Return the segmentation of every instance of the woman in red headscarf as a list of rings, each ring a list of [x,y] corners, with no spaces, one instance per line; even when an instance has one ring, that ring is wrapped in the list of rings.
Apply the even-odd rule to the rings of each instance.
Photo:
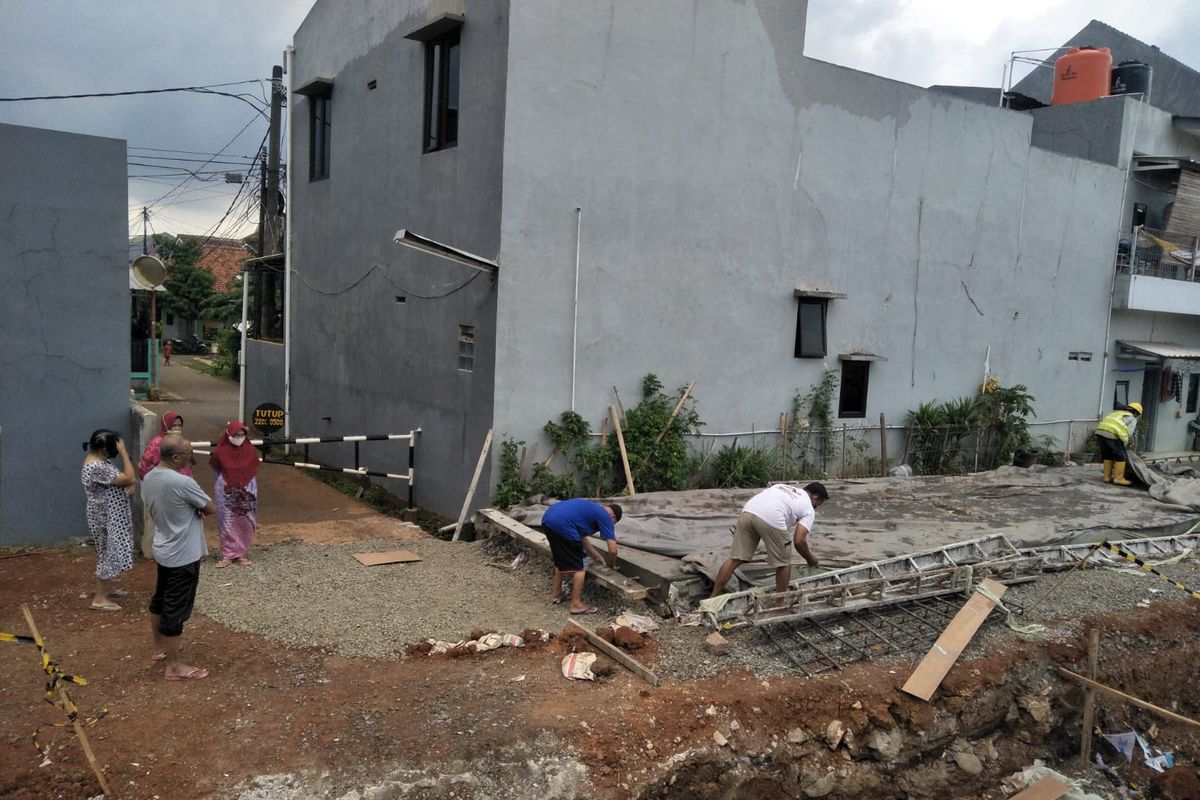
[[[216,478],[215,497],[221,556],[215,567],[224,568],[235,562],[245,566],[253,564],[247,555],[251,547],[256,526],[257,474],[259,463],[259,452],[249,441],[247,426],[236,420],[228,423],[225,433],[210,455],[210,465]]]
[[[160,431],[147,445],[137,465],[136,470],[139,479],[144,479],[149,472],[159,464],[161,442],[164,435],[171,434],[182,435],[183,429],[183,417],[176,412],[168,411],[163,414],[160,424]],[[182,474],[192,477],[192,469],[190,463],[179,470]]]

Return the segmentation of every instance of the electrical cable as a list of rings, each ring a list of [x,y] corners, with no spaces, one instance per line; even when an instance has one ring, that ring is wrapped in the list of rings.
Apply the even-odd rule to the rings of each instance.
[[[232,138],[213,156],[215,158],[232,145],[257,119],[252,118]],[[174,188],[161,196],[150,203],[148,207],[153,207],[183,187],[192,178],[188,177]],[[265,142],[267,134],[264,134],[263,142]],[[261,143],[259,148],[261,151]]]
[[[254,108],[260,116],[267,117],[264,109],[255,104],[256,98],[245,93],[235,93],[214,91],[218,88],[260,82],[261,78],[250,81],[244,81],[204,86],[177,87],[143,90],[132,90],[116,92],[14,97],[0,97],[0,102],[18,102],[117,97],[153,94],[187,92],[225,96],[242,101]]]
[[[302,283],[314,293],[328,297],[338,296],[354,289],[366,280],[375,270],[380,270],[386,280],[392,287],[401,291],[408,297],[430,300],[441,299],[452,295],[463,289],[484,273],[476,272],[459,285],[441,294],[424,295],[413,292],[395,282],[387,272],[385,265],[375,263],[364,274],[347,286],[341,289],[332,291],[323,289],[314,285],[296,270],[292,269],[292,274]]]

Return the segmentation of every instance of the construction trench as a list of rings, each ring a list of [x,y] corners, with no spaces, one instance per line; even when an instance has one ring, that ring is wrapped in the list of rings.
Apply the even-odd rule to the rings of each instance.
[[[632,524],[618,529],[623,545],[620,571],[591,566],[592,579],[626,601],[642,599],[665,615],[694,624],[697,604],[704,627],[727,636],[728,645],[786,664],[785,672],[805,678],[783,692],[751,677],[734,704],[648,709],[653,724],[688,731],[680,745],[702,737],[703,745],[676,750],[619,787],[636,797],[1027,798],[1159,797],[1199,799],[1200,695],[1191,689],[1200,679],[1200,592],[1188,559],[1200,543],[1196,514],[1200,483],[1188,475],[1163,476],[1140,464],[1152,491],[1104,486],[1088,467],[1052,471],[1009,468],[963,478],[885,479],[839,483],[841,495],[821,509],[811,542],[820,559],[844,566],[810,573],[797,564],[788,593],[765,591],[770,571],[752,562],[742,573],[740,588],[715,602],[701,602],[722,552],[714,546],[749,492],[672,493],[620,499]],[[1123,569],[1138,573],[1155,605],[1140,600],[1133,611],[1109,612],[1102,597],[1080,613],[1017,632],[1043,601]],[[504,534],[525,548],[546,546],[535,526],[545,506],[534,505],[503,512],[485,508],[475,523],[482,536]],[[910,686],[937,654],[967,603],[986,605],[978,634],[968,633],[924,698]],[[1147,743],[1127,760],[1100,736],[1133,730]],[[1101,687],[1087,690],[1075,676],[1092,674]],[[891,521],[874,517],[885,502],[895,514]],[[853,564],[856,549],[878,558]],[[1174,766],[1160,770],[1167,751]],[[1004,598],[978,588],[985,582]]]

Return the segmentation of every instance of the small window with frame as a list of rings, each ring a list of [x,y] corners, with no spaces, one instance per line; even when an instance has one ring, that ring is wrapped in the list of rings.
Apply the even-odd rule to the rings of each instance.
[[[473,326],[458,325],[458,359],[457,370],[463,372],[473,372],[475,334]]]
[[[425,42],[425,87],[424,152],[428,153],[456,146],[459,116],[459,93],[461,27],[454,28]]]
[[[797,358],[824,358],[827,353],[826,333],[827,299],[801,297],[798,301],[798,308],[794,355]]]
[[[1130,381],[1116,381],[1114,391],[1114,408],[1118,408],[1126,406],[1129,401],[1129,393]]]
[[[1186,413],[1194,413],[1197,411],[1200,399],[1200,373],[1193,373],[1188,376],[1188,390],[1186,402]]]
[[[841,364],[841,372],[838,417],[843,418],[865,418],[866,414],[869,377],[870,361],[848,360],[843,360]]]
[[[330,91],[308,96],[310,129],[309,154],[310,181],[326,179],[330,176],[331,134],[331,122],[332,100]]]

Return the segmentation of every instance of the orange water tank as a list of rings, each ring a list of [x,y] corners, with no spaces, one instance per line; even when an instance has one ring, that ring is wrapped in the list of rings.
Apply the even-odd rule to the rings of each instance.
[[[1052,94],[1052,105],[1056,106],[1093,100],[1108,96],[1110,91],[1112,58],[1109,48],[1071,47],[1067,53],[1056,60],[1054,68],[1054,78]]]

